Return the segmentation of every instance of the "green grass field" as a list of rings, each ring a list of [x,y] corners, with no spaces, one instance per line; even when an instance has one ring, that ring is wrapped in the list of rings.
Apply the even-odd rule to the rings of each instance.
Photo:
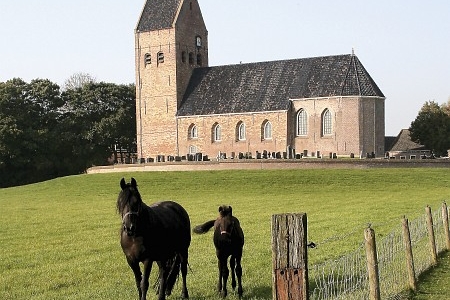
[[[125,261],[119,242],[120,219],[115,209],[120,179],[124,176],[128,182],[132,176],[136,178],[144,201],[148,204],[160,200],[175,200],[185,207],[191,218],[192,227],[216,217],[218,205],[229,204],[240,221],[246,235],[243,262],[244,299],[271,299],[271,215],[280,213],[306,212],[308,220],[308,239],[319,246],[308,251],[310,265],[336,257],[356,248],[363,240],[363,232],[369,222],[380,237],[401,225],[401,219],[404,215],[411,220],[423,214],[426,204],[435,209],[450,198],[450,170],[446,168],[391,168],[386,169],[344,169],[262,170],[176,172],[150,172],[118,173],[72,176],[31,185],[0,190],[0,299],[137,299],[137,294],[132,273]],[[215,292],[217,268],[211,234],[192,236],[190,251],[190,271],[188,275],[188,287],[191,299],[218,299]],[[181,284],[176,284],[173,299],[178,298]],[[154,292],[149,290],[149,299],[155,299]],[[228,299],[238,299],[237,295],[230,293]],[[151,280],[152,285],[156,271],[155,266]]]

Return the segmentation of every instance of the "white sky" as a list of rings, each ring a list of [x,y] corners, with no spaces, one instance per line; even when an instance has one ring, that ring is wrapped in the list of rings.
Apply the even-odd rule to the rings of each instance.
[[[450,0],[423,1],[413,0],[313,0],[199,0],[209,37],[209,61],[211,66],[230,64],[343,54],[349,54],[353,49],[386,97],[386,135],[397,135],[402,128],[408,128],[425,102],[431,100],[442,104],[450,99]],[[61,85],[73,74],[79,72],[89,73],[99,81],[119,83],[134,83],[134,37],[133,32],[145,0],[80,0],[74,1],[52,0],[0,0],[0,82],[19,77],[28,82],[37,78],[45,78]]]

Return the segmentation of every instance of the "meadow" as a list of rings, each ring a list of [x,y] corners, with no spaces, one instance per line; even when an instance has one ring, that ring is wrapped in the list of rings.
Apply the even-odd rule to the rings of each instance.
[[[446,168],[390,168],[386,169],[322,169],[165,172],[132,172],[71,176],[30,185],[0,190],[0,299],[136,299],[137,295],[133,275],[127,264],[119,244],[119,233],[121,222],[115,207],[121,178],[136,178],[143,200],[148,204],[161,200],[175,200],[185,207],[191,217],[191,227],[217,217],[217,206],[224,204],[232,205],[234,213],[240,220],[246,236],[243,260],[243,277],[244,299],[272,299],[271,215],[282,213],[306,213],[308,221],[308,242],[314,242],[318,247],[308,250],[309,265],[340,256],[358,247],[364,239],[364,230],[369,222],[379,238],[401,225],[403,215],[412,220],[423,214],[426,204],[436,209],[450,198],[450,170]],[[192,235],[189,260],[188,287],[191,299],[219,299],[216,294],[217,266],[211,232],[204,235]],[[168,299],[179,299],[181,284],[176,284],[173,295]],[[158,268],[154,267],[151,279],[152,285]],[[154,291],[149,290],[149,299],[155,299]],[[238,299],[237,295],[230,293],[227,299]]]

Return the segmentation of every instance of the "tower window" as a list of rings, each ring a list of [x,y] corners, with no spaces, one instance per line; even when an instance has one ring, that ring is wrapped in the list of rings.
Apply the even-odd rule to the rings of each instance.
[[[158,62],[158,64],[163,63],[164,63],[164,53],[162,52],[158,52],[157,56]]]
[[[150,53],[146,53],[144,56],[144,65],[147,66],[149,64],[151,64],[151,55]]]
[[[197,65],[200,66],[202,65],[202,57],[200,53],[198,54],[197,55]]]
[[[192,52],[190,52],[189,55],[189,64],[194,64],[194,57]]]
[[[181,55],[181,59],[184,64],[186,61],[186,52],[184,51],[182,51]]]

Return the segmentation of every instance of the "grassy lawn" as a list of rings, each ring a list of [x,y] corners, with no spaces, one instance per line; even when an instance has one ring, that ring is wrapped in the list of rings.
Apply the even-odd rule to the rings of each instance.
[[[342,255],[361,244],[367,224],[371,223],[378,236],[382,236],[399,226],[404,215],[411,220],[423,215],[426,204],[435,209],[450,198],[450,170],[445,168],[328,169],[202,171],[194,172],[144,172],[99,174],[72,176],[20,187],[1,189],[0,206],[0,299],[137,299],[133,275],[126,262],[119,243],[120,218],[115,210],[120,178],[125,177],[127,181],[133,176],[137,180],[143,200],[148,204],[163,199],[175,200],[184,206],[190,215],[192,227],[216,217],[218,205],[231,204],[234,213],[240,220],[246,236],[243,261],[243,277],[244,299],[271,299],[271,216],[278,213],[305,212],[308,218],[308,241],[314,241],[318,246],[308,252],[310,265]],[[190,271],[188,275],[188,287],[191,299],[217,299],[215,292],[217,266],[211,234],[192,236],[190,251]],[[434,280],[424,291],[432,290],[439,285]],[[173,295],[179,296],[181,285],[176,284]],[[239,299],[232,292],[228,299]],[[151,285],[156,272],[152,272]],[[149,291],[150,299],[155,295]]]
[[[449,299],[450,291],[450,251],[446,251],[440,258],[438,266],[431,269],[426,272],[420,277],[418,287],[415,295],[410,299],[415,300],[444,300]]]

